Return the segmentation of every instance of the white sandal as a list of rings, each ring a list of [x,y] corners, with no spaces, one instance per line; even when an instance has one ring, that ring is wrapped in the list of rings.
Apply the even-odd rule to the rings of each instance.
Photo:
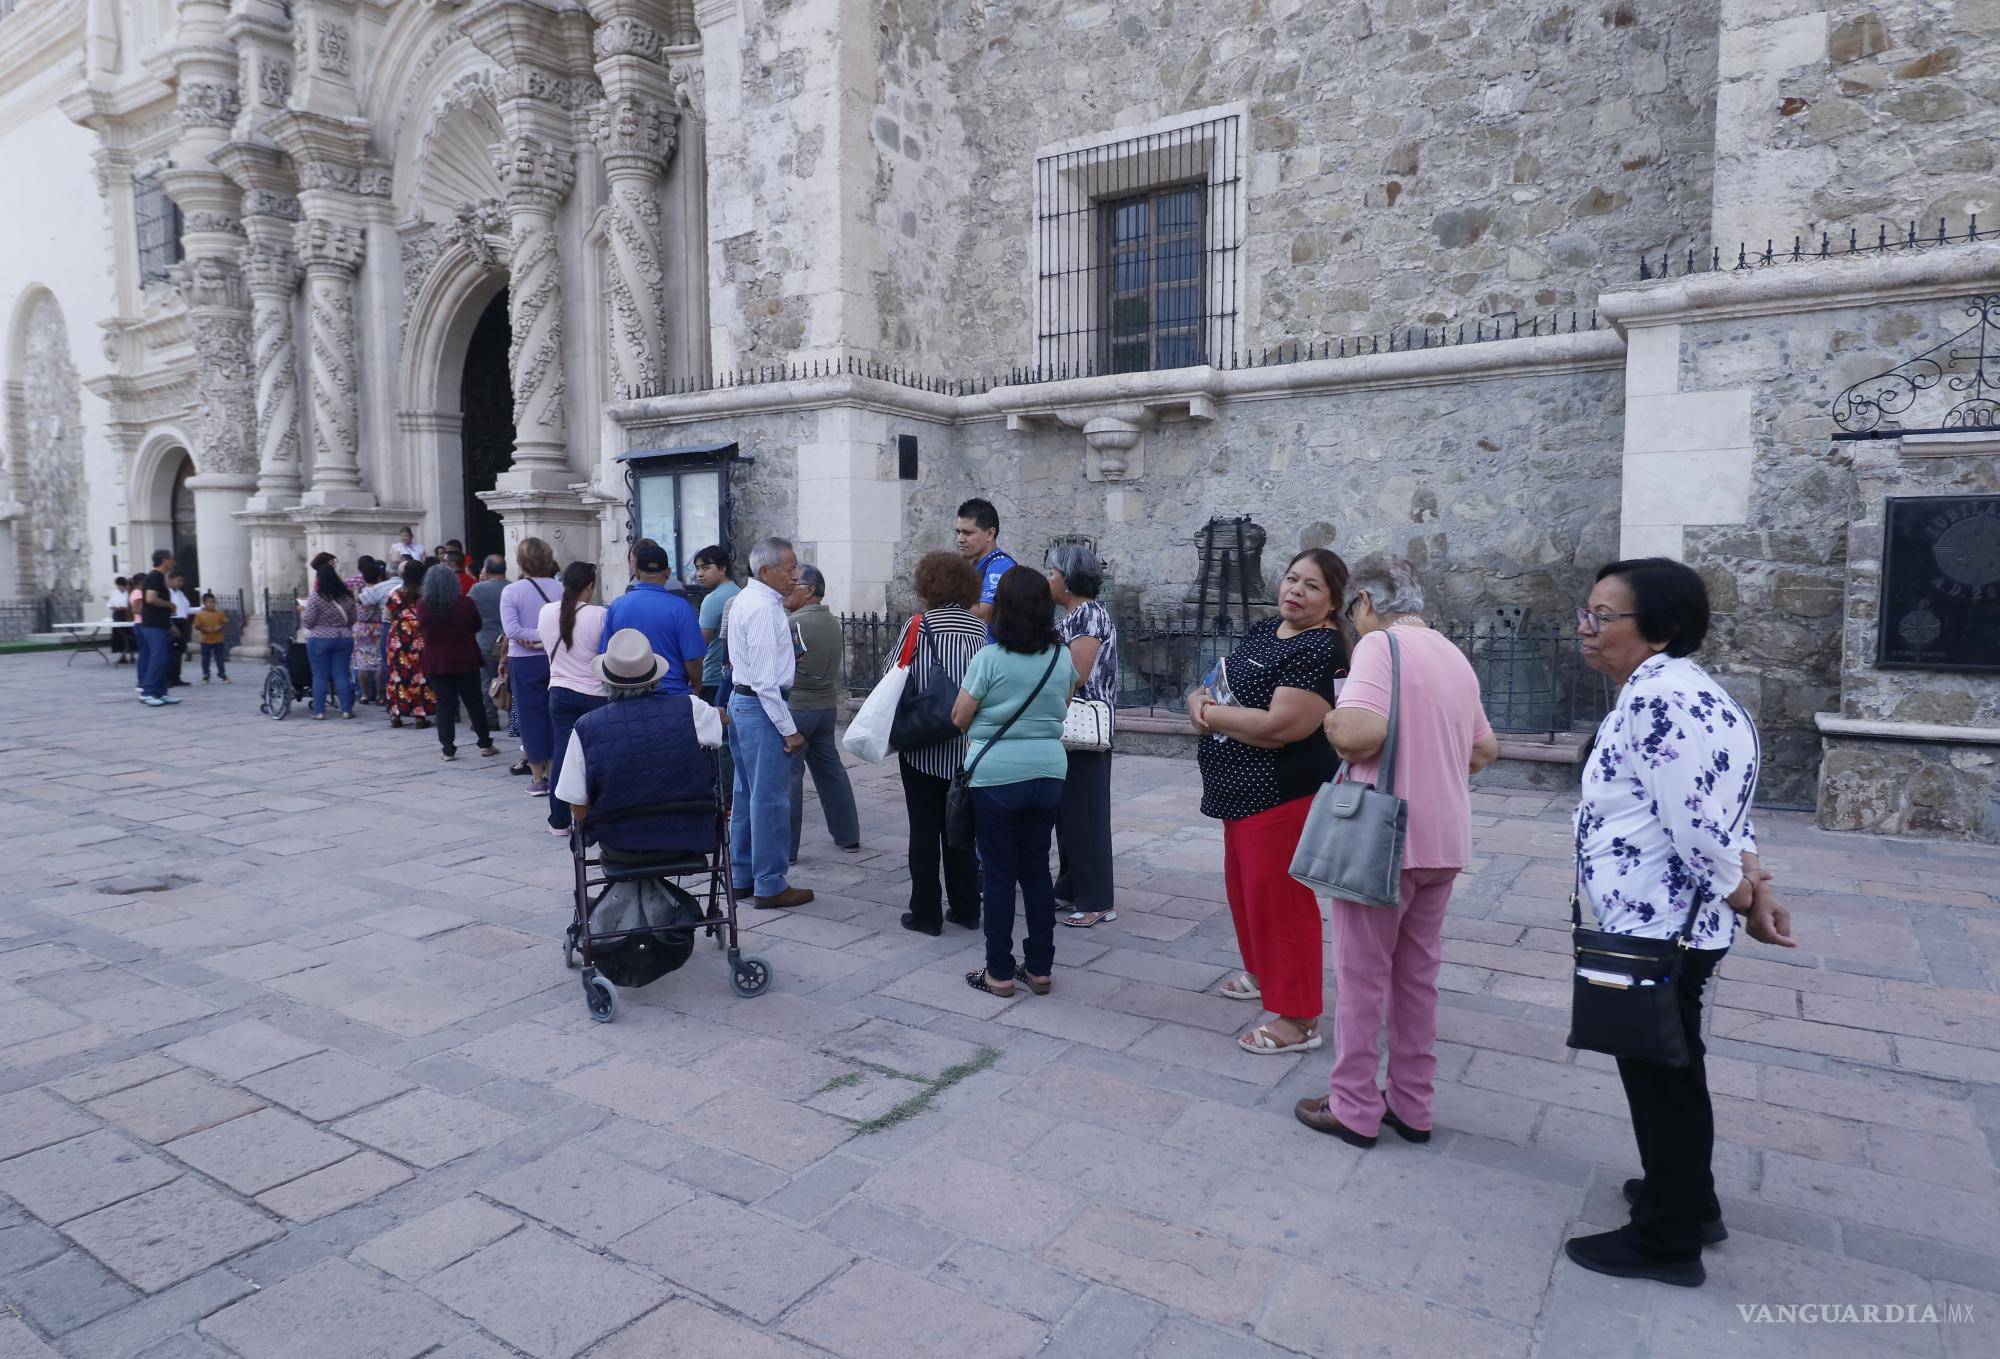
[[[1322,1046],[1323,1038],[1316,1029],[1303,1039],[1292,1044],[1280,1044],[1270,1032],[1268,1026],[1260,1025],[1237,1039],[1240,1047],[1245,1051],[1258,1055],[1275,1055],[1316,1050]]]
[[[1247,1001],[1256,1001],[1261,999],[1261,991],[1251,980],[1247,973],[1240,972],[1237,976],[1227,981],[1219,988],[1220,994],[1232,999]]]
[[[1061,923],[1068,927],[1089,928],[1101,923],[1115,922],[1118,918],[1115,909],[1100,912],[1075,911],[1062,918]]]

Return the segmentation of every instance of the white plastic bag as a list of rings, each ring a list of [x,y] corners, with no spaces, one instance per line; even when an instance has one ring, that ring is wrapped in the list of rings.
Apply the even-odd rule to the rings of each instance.
[[[864,761],[877,762],[889,755],[891,732],[899,703],[910,673],[908,666],[893,665],[875,686],[847,728],[841,744],[847,752]]]

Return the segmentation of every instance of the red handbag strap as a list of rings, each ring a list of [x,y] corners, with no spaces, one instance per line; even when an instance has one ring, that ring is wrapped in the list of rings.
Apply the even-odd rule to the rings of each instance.
[[[913,663],[920,633],[923,615],[919,613],[912,618],[906,628],[899,653],[898,666],[905,668],[910,667]]]

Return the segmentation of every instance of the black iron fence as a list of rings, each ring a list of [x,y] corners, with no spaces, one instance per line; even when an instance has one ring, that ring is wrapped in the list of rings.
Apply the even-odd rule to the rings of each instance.
[[[38,598],[0,601],[0,642],[21,641],[36,635],[51,632],[57,624],[83,622],[84,618],[83,600],[77,596],[49,594]]]
[[[1479,678],[1487,715],[1496,731],[1513,734],[1558,733],[1592,727],[1606,714],[1613,694],[1608,681],[1583,665],[1573,624],[1524,621],[1517,610],[1500,609],[1491,618],[1441,624],[1438,630],[1464,652]],[[1186,695],[1241,643],[1247,625],[1235,616],[1201,618],[1192,605],[1172,610],[1144,612],[1118,619],[1118,708],[1184,711]],[[885,670],[907,620],[904,616],[841,615],[846,647],[846,687],[851,695],[866,695]]]
[[[1641,256],[1638,277],[1643,280],[1693,274],[1742,271],[1777,265],[1917,251],[2000,238],[2000,227],[1981,228],[1977,214],[1970,214],[1964,230],[1951,231],[1948,218],[1940,217],[1934,232],[1912,220],[1900,229],[1881,222],[1872,234],[1859,227],[1849,227],[1844,236],[1834,230],[1796,234],[1788,247],[1778,238],[1768,238],[1761,249],[1749,241],[1739,242],[1733,252],[1719,244]]]
[[[299,625],[299,610],[295,598],[289,595],[279,597],[275,603],[271,593],[267,590],[262,594],[268,641],[280,658],[296,636]]]

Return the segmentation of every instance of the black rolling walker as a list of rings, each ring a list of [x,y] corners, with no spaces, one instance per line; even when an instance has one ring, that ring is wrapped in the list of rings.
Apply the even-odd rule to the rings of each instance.
[[[642,986],[682,966],[692,954],[695,935],[704,929],[727,952],[733,989],[742,997],[764,993],[773,975],[766,959],[740,951],[736,896],[730,879],[728,819],[725,800],[719,794],[706,801],[648,804],[601,816],[592,811],[586,821],[594,828],[639,815],[710,813],[715,832],[709,849],[636,855],[586,843],[583,822],[571,826],[570,843],[575,875],[574,913],[562,943],[566,966],[581,966],[584,995],[591,1019],[608,1024],[618,1016],[621,986]],[[593,927],[599,910],[619,887],[630,884],[642,893],[649,884],[665,890],[656,900],[681,906],[680,914],[668,916],[656,910],[646,917],[622,921],[628,928]],[[707,878],[705,894],[698,881],[690,894],[681,880]],[[712,768],[719,766],[719,758],[711,753]]]

